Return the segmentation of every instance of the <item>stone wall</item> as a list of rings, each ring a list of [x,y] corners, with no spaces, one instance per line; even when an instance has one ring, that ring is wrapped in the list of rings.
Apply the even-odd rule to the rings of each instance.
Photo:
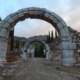
[[[63,55],[62,60],[62,65],[65,66],[73,66],[75,62],[74,52],[73,49],[74,47],[71,41],[71,37],[70,37],[67,25],[63,19],[59,16],[53,12],[50,11],[43,8],[29,7],[31,8],[27,8],[21,9],[16,12],[9,15],[2,21],[1,20],[0,26],[1,30],[0,28],[0,50],[1,54],[0,57],[2,61],[5,60],[6,53],[7,47],[7,42],[9,34],[11,30],[17,23],[17,22],[25,20],[25,18],[32,18],[41,19],[46,21],[52,24],[58,32],[61,38],[62,42],[61,41],[61,45],[62,57]]]
[[[72,46],[76,46],[75,47],[74,51],[76,59],[76,63],[80,63],[80,32],[79,32],[75,30],[70,27],[68,27],[70,34],[70,35],[72,38],[72,42],[74,45]]]

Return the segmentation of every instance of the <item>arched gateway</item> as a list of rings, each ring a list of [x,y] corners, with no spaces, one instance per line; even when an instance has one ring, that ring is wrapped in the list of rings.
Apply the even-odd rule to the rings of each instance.
[[[32,39],[30,40],[26,43],[24,47],[24,51],[27,50],[29,46],[30,45],[34,42],[38,42],[42,44],[44,46],[45,50],[46,59],[49,59],[50,51],[49,45],[44,41],[39,39]],[[26,51],[26,52],[27,52],[28,51]]]
[[[16,24],[16,23],[25,19],[26,18],[36,18],[44,20],[52,24],[58,32],[60,36],[62,41],[61,43],[62,57],[62,64],[65,66],[73,66],[75,62],[73,47],[69,33],[67,27],[66,23],[64,22],[62,18],[61,18],[53,12],[51,12],[43,8],[37,8],[33,7],[31,8],[26,8],[19,10],[16,12],[12,14],[11,14],[4,19],[0,24],[0,60],[3,60],[1,61],[5,60],[6,53],[7,47],[8,37],[11,30]]]

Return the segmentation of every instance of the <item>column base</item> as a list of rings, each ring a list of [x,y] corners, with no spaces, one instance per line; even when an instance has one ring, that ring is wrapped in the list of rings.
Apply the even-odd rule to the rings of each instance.
[[[0,59],[0,66],[3,66],[7,63],[6,59]]]
[[[70,58],[66,58],[62,60],[62,65],[65,66],[74,66],[76,61],[74,57],[68,57]]]

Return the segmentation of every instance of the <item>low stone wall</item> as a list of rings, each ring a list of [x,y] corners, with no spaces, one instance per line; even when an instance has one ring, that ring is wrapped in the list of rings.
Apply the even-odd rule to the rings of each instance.
[[[21,56],[22,52],[20,51],[11,51],[7,52],[6,58],[7,62],[17,61]]]

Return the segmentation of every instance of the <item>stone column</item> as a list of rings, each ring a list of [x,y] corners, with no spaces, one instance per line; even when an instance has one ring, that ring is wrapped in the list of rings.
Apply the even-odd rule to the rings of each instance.
[[[74,66],[74,65],[76,61],[74,54],[74,50],[73,50],[75,46],[73,46],[72,42],[68,42],[70,41],[66,42],[68,41],[62,41],[61,46],[62,54],[62,58],[61,56],[62,60],[62,65],[65,66]]]
[[[49,59],[50,53],[50,51],[48,50],[44,51],[46,52],[46,59]]]
[[[6,62],[6,58],[7,46],[7,39],[3,37],[0,37],[0,66],[4,64]]]

